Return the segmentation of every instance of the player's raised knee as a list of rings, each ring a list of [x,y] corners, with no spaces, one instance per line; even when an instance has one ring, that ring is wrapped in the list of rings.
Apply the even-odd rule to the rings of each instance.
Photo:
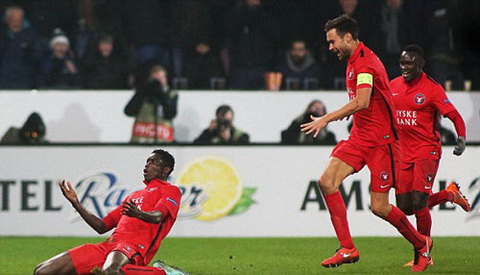
[[[323,174],[317,182],[318,185],[320,189],[324,195],[331,193],[335,191],[335,186],[334,182],[333,177],[330,176],[326,174]]]

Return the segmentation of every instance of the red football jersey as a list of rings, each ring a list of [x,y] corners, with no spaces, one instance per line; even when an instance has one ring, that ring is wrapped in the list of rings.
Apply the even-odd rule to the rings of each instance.
[[[359,144],[366,146],[374,146],[386,144],[391,142],[395,139],[394,110],[394,106],[392,102],[388,76],[383,64],[374,52],[368,48],[362,43],[360,43],[348,61],[346,72],[346,85],[350,101],[357,96],[357,89],[368,87],[372,87],[372,90],[369,107],[353,114],[353,125],[349,139],[353,140]]]
[[[402,77],[397,77],[391,81],[391,85],[393,98],[396,109],[396,122],[399,126],[399,131],[400,135],[399,139],[404,162],[412,162],[416,157],[420,157],[426,154],[435,154],[435,151],[441,152],[441,143],[440,134],[438,129],[439,123],[439,113],[443,115],[456,109],[450,101],[441,85],[438,84],[424,73],[420,77],[414,80],[410,83],[406,82]]]
[[[124,201],[133,200],[142,211],[160,211],[163,215],[163,222],[159,224],[148,223],[136,218],[121,215],[121,205],[112,211],[103,219],[108,229],[117,228],[110,238],[111,240],[126,241],[136,245],[138,250],[144,258],[146,266],[151,261],[158,249],[162,240],[165,238],[176,220],[180,205],[181,199],[181,193],[178,187],[154,178],[153,180],[146,184],[146,187],[142,190],[134,192],[126,197]]]

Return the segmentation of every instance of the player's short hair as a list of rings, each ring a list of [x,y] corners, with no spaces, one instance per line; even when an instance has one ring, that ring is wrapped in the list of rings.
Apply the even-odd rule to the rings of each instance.
[[[175,162],[175,160],[173,156],[168,152],[164,150],[160,149],[157,149],[152,152],[152,154],[154,154],[159,155],[164,165],[172,169],[172,171],[174,170]]]
[[[411,44],[404,47],[403,51],[407,52],[411,52],[415,53],[420,56],[424,59],[425,59],[425,55],[423,50],[420,46],[415,44]]]
[[[331,30],[332,29],[336,29],[336,30],[340,37],[344,38],[343,37],[346,33],[350,33],[351,34],[353,39],[357,40],[359,36],[359,27],[357,21],[353,18],[346,14],[343,14],[333,19],[329,20],[325,23],[325,32],[327,32]]]
[[[233,113],[234,113],[232,108],[228,105],[222,105],[218,107],[215,114],[217,115],[215,116],[222,116],[229,111],[231,111],[233,115]]]

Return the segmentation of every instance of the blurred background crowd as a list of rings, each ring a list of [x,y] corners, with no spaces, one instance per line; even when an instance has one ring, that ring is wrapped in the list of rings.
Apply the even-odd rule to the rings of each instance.
[[[361,28],[360,39],[382,58],[391,79],[399,75],[398,58],[404,45],[415,43],[423,47],[427,55],[427,72],[448,90],[480,90],[480,1],[466,0],[218,0],[1,0],[0,7],[3,18],[0,33],[0,89],[134,89],[148,81],[152,67],[161,65],[168,74],[168,86],[177,89],[266,89],[265,74],[269,83],[276,75],[279,89],[298,90],[344,89],[344,63],[328,52],[323,26],[326,21],[343,13],[349,14],[358,20]]]

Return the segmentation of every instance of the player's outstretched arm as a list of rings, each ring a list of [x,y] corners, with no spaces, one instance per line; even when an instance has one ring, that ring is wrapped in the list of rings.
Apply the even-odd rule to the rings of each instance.
[[[453,110],[444,115],[453,122],[456,131],[458,136],[456,142],[457,142],[457,146],[455,148],[453,152],[454,155],[458,156],[462,155],[466,147],[466,128],[465,123],[462,117],[458,111],[457,110]]]
[[[132,199],[128,201],[124,201],[122,205],[122,210],[121,214],[124,215],[128,215],[126,216],[137,218],[145,222],[150,223],[158,224],[162,222],[162,213],[159,211],[152,211],[148,212],[140,210]]]
[[[78,199],[76,192],[69,181],[61,180],[63,181],[59,184],[63,194],[72,205],[78,212],[81,216],[97,233],[102,234],[108,231],[105,224],[102,219],[99,218],[90,212],[85,208],[83,206]]]
[[[313,133],[316,138],[320,130],[327,126],[329,122],[340,120],[366,108],[369,106],[372,89],[371,87],[368,88],[362,88],[357,90],[357,96],[352,100],[339,109],[335,111],[329,113],[321,117],[317,117],[311,116],[312,121],[301,125],[301,131],[305,131],[307,135]]]

